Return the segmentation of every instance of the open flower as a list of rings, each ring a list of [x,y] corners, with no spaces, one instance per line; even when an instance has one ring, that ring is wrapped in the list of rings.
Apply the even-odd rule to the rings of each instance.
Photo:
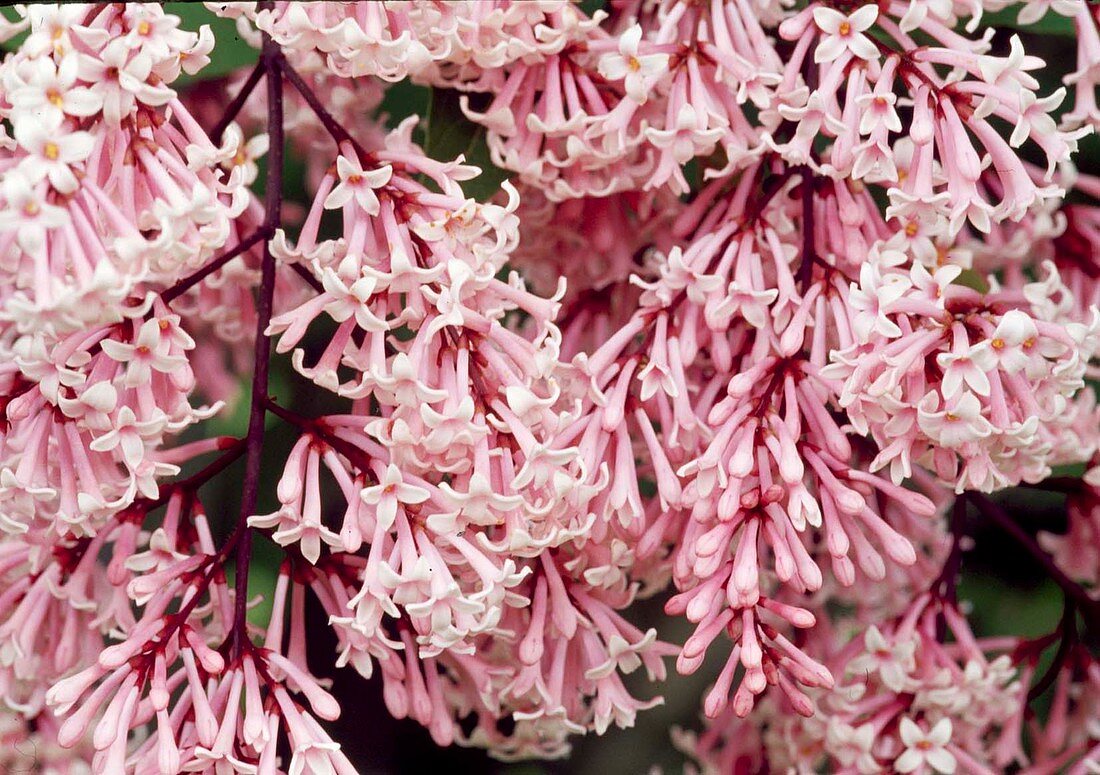
[[[952,734],[952,721],[948,718],[941,718],[928,732],[924,732],[909,716],[903,716],[898,726],[901,739],[906,748],[894,763],[895,770],[904,773],[914,772],[924,764],[939,772],[949,774],[954,773],[957,765],[956,758],[945,748],[950,742]]]
[[[364,488],[359,495],[363,502],[376,507],[379,523],[388,528],[394,522],[399,504],[408,504],[413,505],[425,502],[429,496],[428,491],[423,488],[405,483],[400,469],[391,463],[387,468],[379,484]]]
[[[21,171],[17,170],[6,174],[0,184],[0,192],[3,196],[4,205],[0,212],[0,232],[15,231],[18,244],[29,253],[36,253],[44,244],[47,230],[62,226],[68,222],[68,215],[61,207],[48,203],[41,189],[46,185],[35,186]]]
[[[850,15],[846,15],[832,8],[820,6],[814,8],[813,15],[814,21],[823,34],[814,54],[814,60],[818,63],[825,63],[833,61],[847,51],[859,58],[870,60],[878,58],[879,52],[873,41],[863,33],[873,25],[878,17],[878,4],[871,3],[861,7]]]
[[[957,448],[965,444],[989,436],[992,432],[992,425],[982,414],[980,401],[972,392],[964,391],[955,398],[947,402],[947,408],[939,411],[934,410],[939,400],[935,393],[929,393],[921,403],[918,410],[918,423],[922,431],[937,443],[947,448]]]
[[[369,215],[377,215],[379,211],[379,202],[375,190],[384,187],[392,178],[392,167],[382,166],[368,171],[364,170],[359,160],[354,156],[349,157],[342,155],[337,158],[337,172],[341,182],[330,192],[324,203],[325,209],[334,209],[342,207],[354,198],[359,207]]]
[[[20,168],[33,183],[46,177],[55,190],[64,194],[70,194],[76,191],[79,184],[72,167],[86,160],[94,145],[94,139],[91,134],[81,131],[69,131],[63,127],[61,119],[41,120],[28,118],[16,122],[14,132],[16,140],[30,154],[20,164]]]
[[[649,84],[665,71],[668,65],[669,55],[664,53],[638,54],[643,30],[637,23],[621,34],[617,53],[609,53],[600,58],[598,67],[601,75],[611,81],[624,80],[627,96],[639,103],[646,103]]]
[[[93,115],[102,108],[102,97],[87,87],[77,85],[78,56],[65,56],[56,65],[50,58],[37,58],[28,63],[25,83],[12,91],[10,97],[13,107],[18,111],[50,125],[66,116],[85,117]]]

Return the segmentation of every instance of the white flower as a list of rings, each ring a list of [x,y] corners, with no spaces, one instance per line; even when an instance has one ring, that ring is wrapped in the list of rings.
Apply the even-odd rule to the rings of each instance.
[[[824,33],[815,51],[814,59],[818,64],[835,60],[847,50],[857,57],[868,60],[877,59],[879,55],[878,49],[870,38],[862,33],[873,25],[878,15],[878,5],[870,4],[862,7],[850,15],[845,15],[835,9],[824,7],[816,7],[813,11],[814,20],[819,29]]]
[[[910,0],[906,12],[899,22],[899,28],[904,32],[911,32],[921,26],[929,15],[938,21],[945,22],[950,22],[953,6],[952,0]]]
[[[873,332],[889,338],[901,336],[901,329],[885,315],[889,307],[904,295],[911,287],[911,281],[902,275],[892,274],[883,277],[877,267],[870,263],[864,263],[860,269],[860,285],[852,284],[849,295],[849,304],[854,313],[852,324],[858,341],[867,342]]]
[[[681,107],[677,117],[675,127],[663,130],[647,127],[645,134],[650,143],[659,148],[667,148],[679,164],[685,164],[696,156],[709,152],[724,133],[721,128],[706,129],[694,107],[685,103]]]
[[[1000,57],[985,55],[979,57],[978,66],[983,79],[993,86],[1000,86],[1013,91],[1023,88],[1031,90],[1039,89],[1039,82],[1025,71],[1044,67],[1046,63],[1040,58],[1025,54],[1022,43],[1017,35],[1013,35],[1010,40],[1010,54],[1006,57]]]
[[[902,124],[895,107],[897,96],[891,92],[864,94],[857,98],[857,104],[861,110],[859,131],[862,136],[872,133],[880,124],[890,131],[897,133],[902,131]]]
[[[962,267],[952,264],[937,267],[932,274],[920,263],[914,263],[910,270],[910,277],[914,288],[924,294],[925,298],[942,307],[943,303],[943,291],[962,274]]]
[[[240,182],[245,185],[249,185],[256,180],[258,173],[257,160],[267,154],[269,147],[269,136],[265,133],[257,134],[245,141],[240,126],[232,122],[227,128],[224,134],[225,141],[223,145],[235,151],[223,164],[232,171],[239,170]]]
[[[361,277],[349,284],[328,266],[322,269],[322,284],[326,292],[333,300],[326,304],[324,310],[337,322],[342,322],[354,316],[359,327],[365,331],[384,332],[389,330],[389,324],[374,313],[369,304],[378,283],[374,277]]]
[[[384,476],[378,485],[367,487],[361,491],[360,496],[364,503],[376,506],[379,523],[387,530],[394,522],[399,504],[418,504],[428,500],[429,494],[427,490],[404,482],[400,469],[391,463],[387,468]]]
[[[160,106],[169,102],[176,94],[172,89],[162,84],[149,83],[154,60],[143,51],[132,55],[124,39],[116,38],[101,51],[98,58],[80,53],[79,68],[79,78],[92,84],[91,89],[102,100],[104,119],[110,124],[116,125],[134,110],[137,101],[149,106]]]
[[[642,32],[641,27],[636,24],[621,34],[618,53],[609,53],[600,58],[598,68],[600,74],[605,78],[613,81],[624,80],[627,95],[636,102],[645,103],[649,84],[667,68],[669,55],[661,53],[638,55]]]
[[[950,741],[952,733],[952,724],[949,718],[942,718],[926,733],[908,717],[902,717],[899,726],[900,737],[907,749],[894,761],[894,766],[897,771],[903,773],[913,772],[925,764],[940,772],[950,774],[956,771],[956,758],[944,748]]]
[[[1009,140],[1011,147],[1018,148],[1030,137],[1039,138],[1050,138],[1055,136],[1058,131],[1058,125],[1053,115],[1064,99],[1067,93],[1065,87],[1061,87],[1046,97],[1038,98],[1033,91],[1025,90],[1020,91],[1019,116]]]
[[[719,300],[714,305],[708,304],[704,311],[704,317],[711,330],[720,330],[726,327],[735,314],[740,313],[741,318],[755,328],[763,328],[767,321],[768,308],[778,298],[778,289],[759,290],[751,287],[744,287],[736,281],[731,281],[724,297],[712,297]]]
[[[5,203],[0,210],[0,231],[15,229],[19,246],[29,253],[36,253],[44,246],[46,230],[56,228],[68,222],[68,214],[62,208],[46,203],[44,197],[25,176],[19,169],[6,174],[0,187]]]
[[[341,182],[329,193],[324,203],[325,209],[334,209],[342,207],[354,197],[359,207],[369,215],[377,215],[381,209],[375,190],[384,187],[392,178],[392,167],[387,165],[366,172],[357,158],[349,158],[342,155],[337,158],[337,172]]]
[[[77,190],[79,184],[71,166],[83,162],[91,152],[95,144],[93,136],[87,132],[79,131],[68,132],[63,128],[61,119],[46,120],[25,117],[15,123],[14,132],[16,140],[30,155],[20,162],[20,168],[32,183],[47,177],[52,185],[59,193],[70,194]]]
[[[101,348],[106,355],[117,362],[128,364],[123,384],[128,387],[135,387],[149,383],[154,370],[163,373],[171,373],[187,366],[188,361],[185,356],[166,353],[162,342],[160,322],[154,319],[143,323],[133,344],[121,342],[111,339],[104,339],[101,343]]]
[[[89,445],[90,449],[104,453],[119,447],[124,461],[130,469],[136,470],[145,458],[145,438],[155,438],[164,428],[166,423],[163,414],[148,420],[139,421],[130,406],[123,406],[118,412],[112,430],[94,439]]]
[[[1033,319],[1021,310],[1009,310],[1001,319],[988,342],[988,347],[982,351],[977,361],[981,367],[987,370],[998,368],[1009,374],[1017,373],[1029,364],[1038,335],[1038,329]]]
[[[271,533],[271,539],[283,547],[297,542],[303,557],[312,564],[316,564],[320,557],[322,541],[330,547],[342,547],[340,537],[318,521],[303,517],[299,520],[291,513],[291,509],[285,507],[267,517],[250,517],[247,523],[251,526],[272,527],[271,520],[275,520],[281,529]]]
[[[951,400],[965,387],[981,396],[989,396],[991,388],[990,382],[984,367],[984,351],[990,346],[983,341],[970,348],[964,340],[956,346],[957,352],[940,353],[935,360],[943,371],[941,391],[945,399]]]
[[[1029,25],[1038,22],[1051,11],[1060,15],[1068,17],[1073,17],[1079,12],[1083,5],[1082,0],[1029,0],[1021,5],[1017,19],[1017,25]]]
[[[859,676],[868,674],[873,671],[878,673],[884,685],[893,692],[902,692],[909,682],[908,675],[914,668],[915,641],[909,640],[896,642],[888,641],[873,624],[868,629],[864,636],[865,651],[850,662],[847,671],[848,675]]]
[[[973,393],[964,391],[944,411],[934,411],[940,400],[935,392],[929,392],[921,402],[918,408],[918,425],[927,436],[943,447],[956,448],[973,441],[988,437],[992,432],[992,425],[981,413],[981,403]]]
[[[77,55],[65,56],[56,66],[51,58],[39,58],[27,61],[24,85],[14,88],[10,97],[15,117],[31,117],[35,120],[49,121],[58,120],[65,116],[86,117],[93,115],[102,108],[102,97],[88,88],[76,85],[79,63]]]
[[[95,30],[80,25],[87,13],[86,7],[78,3],[44,4],[28,5],[26,12],[30,25],[30,33],[20,48],[22,52],[31,57],[36,57],[49,53],[57,57],[63,57],[73,50],[71,33],[75,33],[81,41],[93,48],[98,48],[107,40],[108,31],[100,29]]]
[[[872,773],[880,771],[871,752],[875,739],[874,727],[870,722],[855,727],[833,718],[829,722],[826,732],[826,744],[831,754],[845,767],[855,766],[862,773]]]

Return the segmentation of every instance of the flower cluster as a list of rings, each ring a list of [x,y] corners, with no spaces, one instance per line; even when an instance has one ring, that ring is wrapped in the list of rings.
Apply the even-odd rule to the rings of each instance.
[[[254,67],[227,75],[209,66],[229,44],[150,3],[27,5],[0,22],[9,51],[0,64],[0,730],[0,768],[17,769],[28,746],[49,773],[356,773],[326,725],[342,713],[329,680],[379,680],[388,713],[420,723],[438,745],[475,745],[502,759],[566,757],[572,736],[628,726],[654,705],[667,668],[709,676],[702,732],[677,731],[676,743],[707,772],[1089,772],[1100,760],[1097,565],[1100,554],[1100,413],[1089,381],[1100,377],[1100,185],[1079,149],[1100,126],[1100,8],[1080,0],[814,0],[616,0],[590,12],[567,0],[205,3],[260,52]],[[981,637],[955,587],[981,521],[1019,541],[1065,596],[1058,629],[1033,639]],[[987,494],[1024,484],[1064,494],[1068,521],[1031,534]],[[1039,24],[1075,34],[1078,60],[1059,85],[1034,52]],[[691,633],[675,644],[634,603],[654,595]],[[279,552],[262,606],[254,596],[261,535]],[[242,466],[239,508],[205,487]],[[405,89],[430,95],[428,115],[392,115]],[[321,613],[337,650],[318,649],[315,614]],[[1030,704],[1050,692],[1049,713]]]
[[[1018,747],[1026,690],[1006,654],[990,658],[989,651],[997,646],[976,640],[957,607],[924,595],[882,630],[873,625],[834,656],[829,663],[841,683],[816,698],[817,713],[808,720],[790,712],[779,703],[770,703],[757,718],[767,760],[773,766],[796,768],[825,766],[827,770],[864,773],[895,772],[997,772],[1023,756]],[[719,717],[704,735],[681,740],[706,768],[722,771],[720,761],[731,753],[715,745],[732,719]],[[955,642],[945,645],[939,632],[944,621]]]

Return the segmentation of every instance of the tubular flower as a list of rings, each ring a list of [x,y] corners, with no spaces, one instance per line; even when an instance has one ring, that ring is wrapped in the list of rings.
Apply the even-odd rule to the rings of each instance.
[[[1100,415],[1093,386],[1100,377],[1100,182],[1087,149],[1100,122],[1100,8],[1083,0],[612,0],[230,3],[187,9],[219,23],[194,29],[157,3],[18,5],[0,19],[0,557],[0,770],[117,775],[171,773],[352,775],[362,769],[331,723],[357,710],[356,681],[374,681],[388,715],[416,722],[437,745],[478,747],[502,761],[567,758],[576,737],[656,721],[670,667],[704,687],[671,738],[695,772],[1092,773],[1099,765]],[[1024,623],[962,598],[1015,575],[1001,558],[1022,556],[1062,600],[1062,616],[1049,632],[1024,637]],[[1023,553],[983,552],[991,535],[1015,542]],[[1039,59],[1057,46],[1076,46],[1076,56]],[[242,46],[213,35],[229,20]]]

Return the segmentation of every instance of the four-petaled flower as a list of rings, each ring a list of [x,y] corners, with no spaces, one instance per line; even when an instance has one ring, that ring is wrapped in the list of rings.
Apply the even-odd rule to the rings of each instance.
[[[937,771],[949,775],[955,772],[957,764],[955,756],[946,749],[952,738],[952,721],[948,718],[940,718],[927,733],[908,716],[902,716],[899,725],[899,733],[905,749],[894,762],[895,769],[902,773],[914,772],[924,764]]]
[[[385,530],[394,523],[399,505],[415,505],[428,501],[429,493],[426,489],[406,483],[397,465],[389,464],[379,483],[362,489],[360,496],[363,502],[376,507],[377,518]]]
[[[386,165],[365,171],[358,157],[341,155],[337,158],[336,165],[340,183],[335,186],[324,201],[324,207],[329,210],[343,207],[354,198],[358,206],[369,215],[379,215],[380,205],[376,190],[384,187],[392,178],[392,167]]]
[[[600,58],[598,67],[601,75],[605,78],[613,81],[624,80],[627,96],[639,103],[646,102],[649,85],[667,69],[670,56],[666,53],[639,54],[643,29],[638,25],[634,25],[620,35],[618,53],[609,53]]]
[[[867,60],[878,59],[879,51],[873,40],[863,33],[870,29],[878,18],[878,4],[872,3],[861,7],[850,15],[846,15],[832,8],[821,6],[815,7],[813,11],[814,21],[823,34],[815,50],[814,59],[819,64],[833,61],[847,51],[857,57]]]

